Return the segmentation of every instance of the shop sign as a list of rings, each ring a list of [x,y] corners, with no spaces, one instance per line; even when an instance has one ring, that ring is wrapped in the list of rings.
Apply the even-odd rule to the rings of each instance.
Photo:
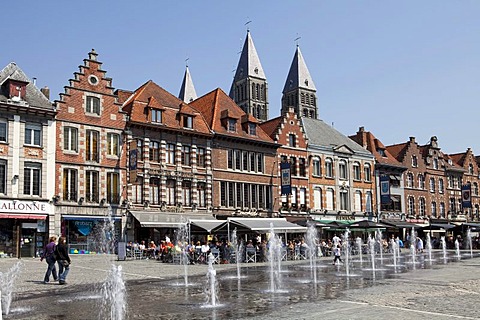
[[[338,215],[337,217],[336,215],[336,220],[349,221],[354,221],[355,219],[355,217],[351,215]]]
[[[50,210],[50,204],[46,202],[29,201],[7,200],[0,200],[0,212],[5,213],[21,213],[44,214],[49,214]]]

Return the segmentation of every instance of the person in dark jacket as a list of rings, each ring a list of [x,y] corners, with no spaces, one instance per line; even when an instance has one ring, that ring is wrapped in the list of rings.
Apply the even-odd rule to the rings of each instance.
[[[55,264],[56,264],[55,254],[56,244],[56,238],[57,237],[54,236],[50,237],[49,242],[46,246],[40,260],[43,261],[43,259],[45,259],[47,263],[47,270],[44,277],[44,281],[42,281],[46,284],[49,283],[50,275],[53,275],[54,281],[58,280],[57,272]]]
[[[71,262],[70,258],[68,254],[68,248],[66,242],[66,238],[62,236],[59,239],[56,252],[56,256],[59,268],[59,284],[64,285],[62,284],[66,284],[66,278],[68,274],[69,270],[69,266]]]

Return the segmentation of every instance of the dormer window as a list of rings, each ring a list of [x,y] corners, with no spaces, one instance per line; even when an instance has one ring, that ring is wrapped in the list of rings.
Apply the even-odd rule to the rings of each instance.
[[[255,136],[256,134],[256,124],[252,123],[249,123],[248,126],[249,130],[249,134]]]
[[[183,127],[186,128],[192,129],[193,127],[193,117],[188,115],[184,115],[183,118]]]
[[[155,109],[151,109],[151,122],[154,123],[162,123],[162,111],[160,110]]]
[[[100,99],[97,97],[91,96],[87,96],[86,99],[86,111],[87,113],[91,113],[99,115],[100,113]]]
[[[228,119],[227,125],[228,123],[227,130],[231,132],[236,132],[236,121],[237,123],[236,119]]]
[[[379,149],[381,148],[377,149],[377,153],[378,152],[380,156],[385,157],[386,157],[386,154],[384,149]]]

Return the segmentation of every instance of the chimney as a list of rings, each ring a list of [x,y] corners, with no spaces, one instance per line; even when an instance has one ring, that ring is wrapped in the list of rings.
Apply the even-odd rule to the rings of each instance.
[[[409,137],[409,141],[412,143],[415,143],[415,137]]]
[[[33,85],[36,86],[36,84],[37,78],[35,77],[32,78],[33,81]]]
[[[40,89],[40,90],[48,100],[50,100],[49,95],[50,97],[50,90],[46,85],[45,87]]]
[[[95,50],[95,49],[92,48],[91,52],[89,52],[89,59],[95,61],[97,60],[97,55],[98,55]]]
[[[360,126],[362,127],[359,127],[359,133],[366,131],[364,130],[364,126]]]

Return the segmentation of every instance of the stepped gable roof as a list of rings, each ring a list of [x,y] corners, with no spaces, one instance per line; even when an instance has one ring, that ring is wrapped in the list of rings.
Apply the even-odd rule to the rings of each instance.
[[[297,88],[301,88],[309,90],[316,91],[316,88],[299,47],[298,45],[286,80],[282,93],[286,93],[292,90]]]
[[[260,142],[273,143],[273,141],[263,130],[259,125],[257,128],[256,135],[249,135],[242,127],[242,120],[248,119],[248,122],[254,123],[258,123],[257,119],[250,117],[246,118],[246,114],[224,91],[218,88],[191,102],[189,105],[200,112],[201,112],[206,121],[215,134],[252,140]],[[223,118],[237,119],[237,130],[234,132],[228,131],[225,125],[222,121]]]
[[[260,124],[261,128],[273,139],[274,139],[279,127],[283,121],[283,117],[281,116],[274,118],[264,122]]]
[[[354,152],[358,154],[373,156],[370,152],[348,137],[344,135],[332,127],[327,124],[322,120],[303,117],[301,120],[307,137],[310,145],[314,145],[333,150],[340,146],[344,145],[350,149]]]
[[[11,62],[3,68],[0,72],[0,86],[3,86],[5,82],[9,79],[27,83],[26,88],[25,101],[31,106],[52,110],[53,110],[53,104],[46,97],[33,83],[23,71],[19,68],[15,62]],[[0,90],[0,101],[5,102],[10,98],[4,94],[3,90]]]
[[[457,164],[451,156],[447,154],[443,154],[443,155],[445,162],[445,168],[446,170],[465,171],[464,168]]]
[[[386,146],[386,150],[394,157],[400,162],[402,162],[408,147],[408,142],[404,142],[406,143],[395,144],[395,145]]]
[[[188,103],[198,98],[197,97],[197,96],[195,88],[189,70],[188,66],[187,66],[185,71],[183,80],[179,95],[179,99],[180,99],[186,103]]]
[[[449,154],[449,156],[452,160],[454,162],[460,166],[463,167],[465,163],[466,158],[468,153],[468,150],[465,152],[454,154]]]
[[[164,125],[164,128],[181,129],[206,134],[211,134],[210,130],[206,122],[201,113],[184,103],[179,99],[161,87],[151,80],[149,80],[137,89],[124,103],[122,109],[130,115],[130,122],[149,123],[149,112],[146,112],[145,108],[153,108],[163,110],[162,115],[162,124],[155,123],[154,126]],[[193,116],[193,129],[184,129],[181,123],[180,114],[187,114]]]
[[[364,131],[363,127],[361,127],[357,134],[349,137],[359,144],[364,147],[373,154],[375,158],[378,163],[398,167],[403,167],[402,163],[399,162],[386,148],[381,141],[374,136],[370,131]],[[380,154],[378,150],[384,150],[384,155]]]

